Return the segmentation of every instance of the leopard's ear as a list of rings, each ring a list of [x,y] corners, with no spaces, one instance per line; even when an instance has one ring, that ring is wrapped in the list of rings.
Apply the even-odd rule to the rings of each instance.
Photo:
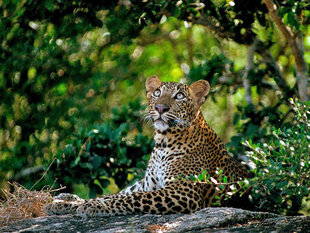
[[[151,76],[147,79],[145,84],[146,86],[146,90],[147,98],[150,99],[153,92],[160,86],[162,82],[156,75],[153,75]]]
[[[209,85],[208,81],[204,80],[199,80],[189,86],[190,90],[198,105],[199,106],[201,106],[205,101],[210,89],[210,85]]]

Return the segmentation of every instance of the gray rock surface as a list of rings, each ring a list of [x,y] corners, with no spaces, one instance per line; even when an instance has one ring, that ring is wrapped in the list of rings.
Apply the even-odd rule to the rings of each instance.
[[[0,232],[105,232],[109,233],[132,232],[202,232],[278,232],[301,232],[303,233],[310,232],[310,217],[294,216],[290,217],[282,216],[264,212],[254,212],[240,209],[230,208],[206,208],[191,214],[157,215],[133,215],[127,216],[105,217],[88,219],[72,215],[58,216],[51,216],[25,220],[22,220],[8,226],[0,227]]]

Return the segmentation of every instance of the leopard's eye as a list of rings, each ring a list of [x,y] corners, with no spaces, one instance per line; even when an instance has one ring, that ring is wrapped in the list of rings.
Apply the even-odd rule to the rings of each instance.
[[[185,97],[184,93],[180,92],[178,92],[175,96],[176,99],[180,100],[185,98]]]
[[[162,92],[158,89],[156,89],[153,94],[155,97],[159,97],[161,93]]]

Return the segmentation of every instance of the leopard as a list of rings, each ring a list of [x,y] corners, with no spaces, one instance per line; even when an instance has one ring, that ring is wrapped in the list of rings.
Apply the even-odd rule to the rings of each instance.
[[[202,113],[201,106],[205,102],[210,89],[210,83],[205,80],[199,80],[189,85],[177,82],[163,82],[157,75],[148,77],[145,83],[147,99],[149,103],[147,116],[154,128],[154,147],[148,163],[144,178],[131,185],[118,193],[86,200],[81,198],[74,194],[63,193],[55,197],[45,208],[47,214],[54,215],[74,214],[86,217],[108,216],[136,214],[161,214],[192,213],[203,208],[211,206],[220,194],[219,183],[215,182],[204,182],[197,179],[186,179],[186,177],[197,177],[204,171],[216,181],[219,175],[218,170],[227,178],[227,184],[250,177],[251,175],[249,168],[229,155],[222,140],[206,122]]]

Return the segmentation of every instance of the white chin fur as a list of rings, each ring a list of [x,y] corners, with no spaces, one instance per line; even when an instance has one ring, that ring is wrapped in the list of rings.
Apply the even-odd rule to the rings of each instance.
[[[159,120],[155,122],[154,123],[154,128],[162,132],[168,129],[169,128],[168,124],[167,124],[160,120]]]

